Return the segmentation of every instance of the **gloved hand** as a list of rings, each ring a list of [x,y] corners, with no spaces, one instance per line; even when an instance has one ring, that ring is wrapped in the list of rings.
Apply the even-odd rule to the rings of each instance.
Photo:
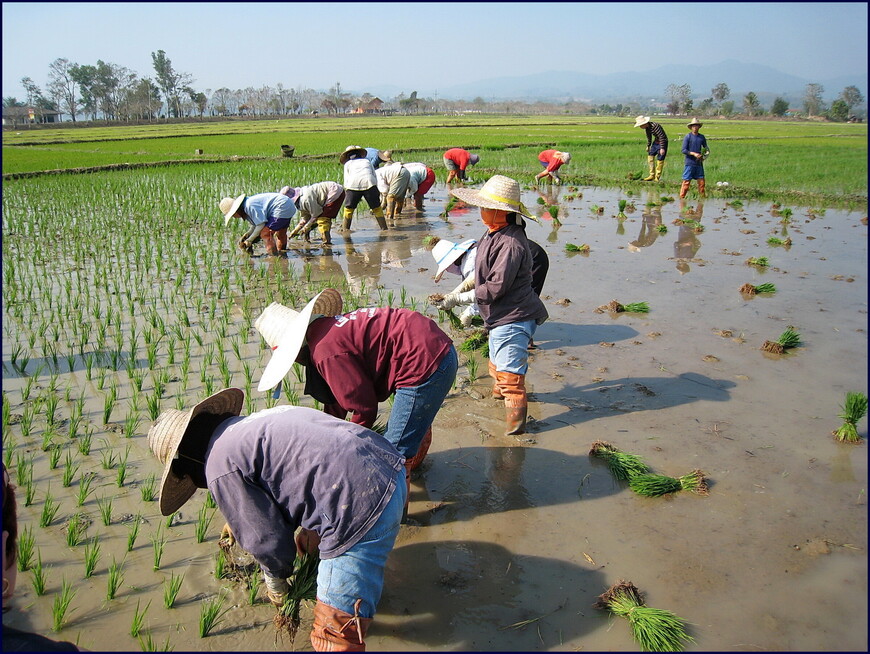
[[[290,590],[289,584],[285,578],[271,576],[265,569],[263,571],[264,579],[267,590],[267,596],[270,602],[278,608],[282,607],[286,600]]]
[[[473,303],[467,307],[459,316],[460,322],[463,328],[468,328],[471,324],[473,318],[476,314]]]
[[[295,540],[297,551],[300,556],[306,554],[318,554],[319,550],[320,536],[315,532],[301,527],[299,531],[295,536]]]
[[[253,249],[253,245],[249,244],[244,238],[239,239],[238,245],[239,249],[248,253],[252,253]]]
[[[447,310],[459,305],[469,304],[474,302],[474,290],[461,293],[453,292],[445,296],[441,302],[434,304],[440,309]]]

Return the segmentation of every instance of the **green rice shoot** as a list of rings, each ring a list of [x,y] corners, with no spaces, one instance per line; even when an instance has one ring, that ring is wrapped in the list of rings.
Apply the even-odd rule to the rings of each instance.
[[[842,407],[842,413],[838,414],[844,421],[843,425],[832,433],[840,442],[860,442],[861,438],[857,431],[857,423],[867,414],[868,408],[868,397],[864,393],[856,392],[847,392],[845,401]]]
[[[599,440],[592,444],[589,455],[595,456],[604,460],[608,465],[612,474],[619,480],[628,481],[636,475],[649,473],[649,468],[639,456],[621,451],[614,446],[607,442]]]
[[[650,309],[647,302],[637,302],[624,305],[623,311],[627,312],[644,313],[648,313]]]
[[[319,562],[319,555],[308,553],[300,556],[298,553],[294,562],[294,572],[289,582],[290,588],[285,601],[273,619],[278,634],[285,629],[292,641],[295,637],[300,624],[300,613],[303,601],[315,601],[317,597],[317,577]]]

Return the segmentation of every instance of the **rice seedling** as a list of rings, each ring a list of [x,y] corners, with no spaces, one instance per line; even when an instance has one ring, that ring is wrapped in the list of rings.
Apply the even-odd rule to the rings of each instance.
[[[459,202],[458,198],[454,195],[450,195],[449,199],[445,206],[444,210],[439,214],[439,217],[447,219],[449,216],[449,212],[454,209]],[[544,198],[539,198],[542,200]]]
[[[24,506],[32,506],[35,497],[36,487],[34,482],[32,473],[32,469],[31,469],[29,477],[24,487],[25,489]]]
[[[778,211],[781,218],[780,223],[787,224],[791,222],[791,218],[793,211],[789,208],[784,208]]]
[[[289,583],[290,587],[285,602],[279,609],[273,619],[275,627],[278,632],[286,630],[292,641],[295,637],[300,623],[300,612],[303,601],[316,601],[317,581],[317,574],[319,562],[319,556],[312,554],[305,554],[301,556],[297,554],[294,563],[294,571]]]
[[[800,334],[790,326],[784,331],[776,341],[772,341],[766,340],[760,348],[764,351],[776,354],[783,354],[785,350],[797,347],[800,343]]]
[[[459,346],[459,351],[467,352],[480,351],[483,357],[488,357],[489,353],[488,338],[487,331],[480,329],[473,331]]]
[[[594,607],[610,611],[613,615],[624,617],[629,620],[633,637],[640,645],[643,651],[652,652],[660,652],[683,651],[684,642],[694,642],[693,638],[687,634],[684,622],[671,612],[646,606],[639,590],[631,582],[620,580],[599,597]]]
[[[130,525],[127,538],[127,552],[133,551],[136,539],[137,539],[141,523],[141,516],[137,514]]]
[[[620,480],[628,481],[633,477],[637,475],[649,473],[649,469],[645,462],[637,455],[626,453],[621,451],[611,444],[605,441],[598,440],[594,442],[590,450],[589,454],[602,459],[607,463],[610,470],[614,477]]]
[[[618,202],[618,209],[619,207],[618,213],[616,217],[620,219],[625,219],[628,217],[625,213],[625,209],[627,205],[628,201],[624,199],[620,199]]]
[[[109,526],[111,522],[113,503],[113,497],[109,496],[104,496],[97,499],[98,509],[104,526]]]
[[[559,213],[559,207],[556,205],[551,205],[547,207],[547,211],[551,217],[553,221],[554,225],[561,226],[561,222],[558,217]]]
[[[37,562],[32,568],[32,584],[36,595],[41,596],[45,594],[46,582],[46,570],[43,565],[41,557],[41,551],[37,549]]]
[[[170,609],[174,607],[177,597],[184,579],[184,575],[177,577],[171,572],[171,577],[164,580],[164,585],[163,602],[165,608]]]
[[[753,295],[761,293],[765,293],[770,294],[775,293],[777,289],[773,283],[765,283],[757,286],[747,283],[740,287],[739,292],[746,295]]]
[[[77,547],[84,539],[84,535],[87,528],[87,524],[82,513],[76,513],[68,520],[66,531],[66,542],[69,547]]]
[[[613,300],[609,303],[598,307],[594,312],[601,313],[608,311],[614,313],[630,312],[641,313],[649,313],[649,307],[647,302],[637,302],[624,305],[615,300]]]
[[[138,638],[144,626],[144,618],[151,603],[150,599],[144,610],[140,610],[140,600],[137,600],[137,604],[131,624],[130,634],[135,638]]]
[[[258,568],[254,568],[247,578],[247,595],[249,604],[253,606],[256,602],[262,582],[260,572]]]
[[[745,261],[747,265],[762,267],[766,267],[770,266],[768,257],[751,257]]]
[[[33,457],[32,453],[28,459],[24,452],[16,452],[16,462],[15,466],[16,472],[16,483],[18,487],[24,486],[32,477],[33,461]],[[7,468],[12,467],[7,464]]]
[[[20,531],[18,539],[17,564],[18,571],[23,572],[31,569],[33,565],[33,560],[35,543],[35,539],[33,535],[31,526],[27,525]]]
[[[152,474],[146,480],[140,487],[140,493],[143,502],[151,502],[156,500],[157,494],[157,483],[156,476]]]
[[[215,600],[204,600],[201,605],[200,619],[199,624],[199,634],[201,638],[207,637],[212,630],[217,626],[222,618],[230,609],[230,607],[224,608],[225,595],[221,592]]]
[[[35,382],[35,378],[30,375],[25,381],[22,387],[21,392],[21,396],[22,402],[27,402],[31,395],[33,386]]]
[[[195,526],[196,543],[200,543],[204,542],[208,529],[214,516],[214,509],[209,514],[209,509],[204,504],[199,510],[197,522]]]
[[[76,496],[76,506],[80,507],[84,505],[89,497],[93,492],[92,484],[96,476],[95,473],[82,473],[79,482],[79,484]]]
[[[645,473],[632,476],[629,481],[630,488],[638,494],[649,497],[658,496],[683,490],[690,491],[700,495],[708,495],[708,489],[704,473],[698,469],[679,478],[649,473]]]
[[[153,550],[153,570],[155,571],[159,570],[162,557],[164,552],[167,539],[162,530],[162,525],[158,525],[157,530],[152,534],[151,539]]]
[[[847,392],[844,404],[841,408],[843,412],[837,415],[844,420],[843,425],[831,433],[841,442],[858,442],[862,439],[857,431],[857,423],[867,414],[868,408],[868,396],[859,392]]]
[[[105,448],[101,452],[101,465],[104,470],[109,470],[113,468],[118,461],[117,455],[114,448],[109,447],[109,443],[106,439],[102,439]]]
[[[566,243],[565,248],[566,252],[571,252],[590,253],[590,245],[586,244],[577,245],[572,243]]]
[[[170,641],[168,634],[165,641],[162,645],[158,645],[154,640],[150,632],[146,634],[144,639],[141,634],[137,637],[142,651],[164,651],[168,652],[173,650]]]
[[[179,514],[177,510],[166,517],[165,524],[167,528],[171,528],[178,520]]]
[[[99,536],[95,536],[90,542],[86,544],[84,550],[85,572],[84,578],[88,579],[93,576],[100,558],[101,550]]]
[[[114,600],[120,587],[123,582],[123,561],[120,565],[113,555],[113,560],[108,569],[107,582],[107,591],[106,600]]]
[[[67,488],[71,486],[73,479],[79,468],[79,466],[74,464],[72,457],[72,453],[70,449],[67,449],[65,458],[63,474],[62,475],[62,483],[63,487]]]
[[[226,575],[227,557],[225,552],[223,549],[219,549],[215,555],[215,563],[214,574],[216,579],[219,580],[223,579]]]
[[[120,460],[119,459],[116,477],[116,481],[118,488],[123,487],[125,482],[128,469],[128,464],[129,448],[125,453],[124,457]]]
[[[479,361],[476,355],[472,351],[467,357],[465,362],[467,370],[468,370],[469,378],[473,383],[477,378],[477,372],[479,364]]]
[[[117,388],[114,379],[113,381],[104,397],[103,410],[102,416],[104,425],[108,424],[117,399]]]
[[[213,496],[210,491],[207,491],[205,501],[205,506],[209,509],[217,509],[217,504]]]
[[[60,595],[56,595],[52,607],[52,611],[53,623],[52,630],[58,632],[62,630],[65,624],[70,605],[75,596],[76,592],[72,590],[72,587],[65,578],[62,581],[62,586]]]
[[[44,528],[50,526],[57,514],[60,507],[51,494],[50,489],[50,482],[47,490],[42,512],[40,518],[40,526]]]
[[[781,239],[777,237],[773,236],[767,239],[767,243],[771,245],[789,247],[793,244],[791,238]]]

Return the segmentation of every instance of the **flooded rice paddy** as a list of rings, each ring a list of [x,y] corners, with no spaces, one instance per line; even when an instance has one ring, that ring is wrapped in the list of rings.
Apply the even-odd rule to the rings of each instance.
[[[369,650],[638,651],[627,622],[592,607],[600,593],[621,579],[633,581],[649,606],[672,611],[688,623],[692,651],[867,651],[867,449],[832,439],[846,391],[867,391],[867,227],[864,213],[794,207],[788,224],[765,202],[731,206],[725,198],[694,199],[663,202],[659,186],[631,196],[612,188],[526,190],[523,201],[543,218],[526,232],[547,251],[551,265],[542,295],[551,318],[539,328],[528,377],[530,432],[518,438],[503,436],[503,404],[490,398],[485,359],[479,358],[474,380],[466,364],[437,419],[429,457],[412,479],[410,517],[389,560],[382,603],[367,639]],[[31,447],[38,492],[32,506],[23,506],[24,489],[18,490],[20,519],[32,529],[47,573],[47,594],[36,596],[28,573],[21,573],[13,609],[3,622],[100,650],[141,650],[129,629],[136,610],[149,604],[142,633],[177,650],[308,650],[309,608],[294,644],[275,635],[269,603],[249,603],[244,585],[214,579],[222,517],[215,513],[201,544],[194,539],[201,491],[167,527],[154,502],[142,502],[141,487],[161,469],[146,447],[147,418],[127,443],[131,483],[117,487],[115,470],[99,466],[108,449],[124,455],[123,434],[95,432],[93,453],[80,464],[99,473],[96,492],[76,509],[75,486],[62,488],[63,461],[53,470],[40,447]],[[358,212],[351,234],[334,231],[332,249],[295,242],[281,258],[233,256],[233,265],[292,269],[314,280],[378,291],[383,302],[397,305],[403,292],[434,319],[439,312],[423,304],[430,293],[451,291],[458,277],[433,282],[435,266],[425,235],[460,241],[484,233],[477,209],[457,208],[443,219],[447,190],[440,184],[429,194],[422,216],[407,211],[395,228],[381,234],[366,211]],[[708,476],[709,496],[681,492],[660,498],[639,497],[587,453],[596,439],[641,456],[656,473],[679,476],[699,468]],[[49,383],[48,373],[19,375],[9,361],[14,334],[4,331],[4,392],[12,414],[10,432],[18,441],[24,388],[30,382],[32,395]],[[100,534],[103,554],[92,578],[84,579],[83,547],[67,544],[67,519],[77,510],[89,517],[88,537]],[[229,611],[204,640],[198,632],[201,602],[215,597],[223,587]],[[77,590],[66,627],[52,634],[51,603],[64,578]],[[91,388],[82,413],[98,423],[104,400],[79,365],[57,383]],[[776,339],[792,325],[802,343],[782,356],[761,352],[762,342]],[[114,600],[106,599],[106,572],[113,558],[123,562],[123,582]],[[615,299],[622,303],[647,302],[650,313],[597,313],[595,309]],[[48,483],[62,510],[49,527],[38,526]],[[174,609],[163,608],[164,579],[185,575]],[[103,527],[96,499],[114,497],[112,524]],[[159,570],[155,570],[152,538],[160,532],[168,539]],[[777,293],[744,297],[739,287],[770,282]],[[261,345],[243,349],[257,371],[266,360]],[[139,538],[128,552],[130,529],[141,514]],[[558,225],[536,199],[559,206]],[[624,219],[617,219],[619,199],[631,201]],[[704,230],[674,223],[680,217],[700,222]],[[768,257],[768,267],[748,266],[748,258]],[[767,244],[770,236],[792,240],[788,247]],[[568,244],[589,246],[589,253],[565,252]]]

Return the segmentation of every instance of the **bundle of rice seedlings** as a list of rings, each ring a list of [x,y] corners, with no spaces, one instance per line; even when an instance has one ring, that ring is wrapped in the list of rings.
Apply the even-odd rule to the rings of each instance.
[[[586,253],[590,252],[590,246],[584,243],[578,246],[578,245],[570,243],[566,243],[565,248],[566,252],[586,252]]]
[[[688,474],[677,478],[657,474],[647,473],[634,475],[629,480],[629,485],[632,490],[641,495],[649,497],[658,496],[683,490],[693,492],[699,495],[708,495],[708,488],[705,475],[702,470],[695,470]]]
[[[656,230],[660,233],[662,234],[667,233],[668,229],[666,225],[662,224],[656,226]]]
[[[423,237],[422,244],[427,247],[432,247],[440,241],[440,237],[433,235],[428,235]]]
[[[861,440],[856,428],[857,422],[867,414],[868,408],[868,396],[859,392],[847,392],[845,402],[842,408],[843,412],[837,415],[844,420],[844,424],[838,429],[831,433],[841,442],[858,442]]]
[[[619,211],[616,217],[619,218],[627,218],[627,215],[625,213],[625,209],[627,204],[627,200],[623,199],[618,200]]]
[[[752,295],[759,293],[776,293],[776,288],[773,283],[765,283],[757,286],[747,283],[740,287],[739,292],[743,294]]]
[[[682,651],[684,647],[683,641],[694,642],[693,638],[686,633],[684,621],[671,612],[646,606],[639,590],[629,581],[620,580],[599,597],[593,607],[608,610],[615,615],[627,618],[630,624],[633,637],[640,645],[643,651],[656,652]]]
[[[459,350],[464,352],[479,351],[483,356],[488,357],[489,353],[488,346],[488,335],[487,330],[479,329],[473,331],[459,346]]]
[[[623,311],[627,312],[648,313],[649,311],[649,307],[647,302],[637,302],[628,304],[623,306]]]
[[[546,200],[542,197],[538,197],[537,199],[537,203],[540,205],[546,205]]]
[[[303,601],[316,601],[316,596],[319,555],[309,553],[301,556],[297,554],[294,564],[294,571],[289,583],[290,587],[287,598],[274,617],[273,622],[276,629],[276,636],[283,631],[287,632],[292,642],[295,637],[299,627],[301,606]]]
[[[453,195],[451,195],[445,208],[443,212],[438,216],[444,218],[449,218],[449,212],[454,209],[456,205],[459,201],[457,197]]]
[[[561,225],[561,223],[558,218],[559,208],[556,204],[547,206],[547,210],[553,220],[554,224]]]
[[[782,354],[787,349],[793,348],[800,344],[800,335],[792,327],[788,327],[780,336],[776,341],[765,341],[760,349],[776,354]]]
[[[769,266],[769,261],[767,257],[760,257],[756,258],[751,256],[746,262],[747,265],[752,265],[761,267],[765,267]]]
[[[606,461],[611,472],[617,479],[628,481],[633,477],[637,475],[650,473],[648,467],[639,456],[627,453],[621,451],[611,444],[605,441],[599,440],[593,443],[589,453],[591,456],[595,456]]]

